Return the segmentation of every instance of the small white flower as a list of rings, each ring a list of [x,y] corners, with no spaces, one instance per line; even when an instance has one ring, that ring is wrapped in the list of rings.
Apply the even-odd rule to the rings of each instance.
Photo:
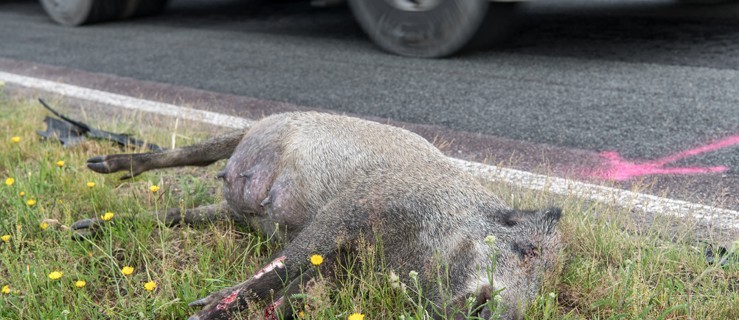
[[[392,288],[399,288],[400,286],[400,281],[399,276],[392,271],[390,271],[390,273],[388,277],[389,282]]]
[[[409,272],[409,277],[414,280],[417,280],[418,276],[418,272],[413,270]]]
[[[497,238],[493,235],[489,235],[484,239],[484,243],[491,247],[494,247],[496,239]]]
[[[392,283],[393,282],[399,282],[399,277],[394,271],[390,271],[389,277],[389,281]]]

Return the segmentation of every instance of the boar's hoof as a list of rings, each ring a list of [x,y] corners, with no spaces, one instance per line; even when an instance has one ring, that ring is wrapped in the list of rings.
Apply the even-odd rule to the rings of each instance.
[[[105,156],[97,156],[88,159],[86,164],[88,168],[96,172],[101,173],[109,173],[113,172],[109,167],[105,160]]]
[[[193,307],[199,307],[206,306],[210,301],[207,296],[206,298],[202,298],[198,300],[192,302],[188,304],[188,306]]]
[[[129,171],[125,175],[120,178],[122,180],[129,179],[136,176],[145,171],[133,165],[133,160],[135,155],[122,154],[116,155],[96,156],[88,159],[86,164],[88,168],[96,172],[106,174],[122,171]]]

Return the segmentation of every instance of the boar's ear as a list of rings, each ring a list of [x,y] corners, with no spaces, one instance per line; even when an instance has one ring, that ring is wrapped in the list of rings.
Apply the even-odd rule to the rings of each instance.
[[[533,211],[508,210],[508,211],[503,212],[500,219],[505,226],[511,227],[531,219],[535,216],[535,212]]]
[[[546,234],[552,234],[556,228],[556,226],[562,215],[562,210],[559,208],[550,208],[543,211],[543,218],[541,221],[540,226]]]
[[[558,222],[561,217],[562,213],[561,209],[556,207],[552,207],[544,211],[544,213],[545,219],[550,221],[554,223]]]
[[[511,227],[527,221],[540,221],[543,217],[543,221],[553,225],[557,223],[561,217],[562,209],[553,207],[542,211],[529,211],[509,210],[502,213],[499,219],[506,226]]]

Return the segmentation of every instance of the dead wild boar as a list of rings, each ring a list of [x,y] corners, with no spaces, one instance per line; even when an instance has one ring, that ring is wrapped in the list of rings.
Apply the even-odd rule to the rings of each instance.
[[[190,319],[227,319],[245,309],[248,303],[267,301],[267,317],[272,317],[276,309],[286,318],[293,317],[289,299],[301,290],[301,284],[315,276],[317,271],[310,264],[308,257],[318,254],[325,258],[321,268],[330,268],[342,255],[356,253],[361,239],[380,239],[385,271],[400,275],[402,281],[409,284],[409,272],[416,271],[425,297],[430,302],[429,314],[436,318],[460,318],[468,300],[474,301],[478,316],[491,317],[487,302],[499,290],[503,318],[522,318],[524,310],[538,291],[544,271],[554,265],[561,250],[560,236],[556,228],[561,212],[555,208],[538,211],[517,211],[506,206],[473,176],[457,167],[435,147],[420,136],[403,129],[351,117],[311,112],[297,112],[269,116],[242,131],[214,138],[192,146],[156,153],[118,154],[94,157],[87,161],[88,168],[101,173],[128,172],[124,179],[154,169],[180,166],[205,166],[221,159],[228,159],[225,170],[217,176],[223,180],[225,202],[181,212],[178,208],[155,214],[167,223],[195,223],[224,219],[247,223],[264,234],[280,234],[285,246],[263,268],[246,281],[190,304],[203,308]],[[89,232],[102,222],[95,218],[77,221],[72,229]],[[492,247],[484,240],[489,236],[496,238]],[[437,285],[440,276],[447,289]]]

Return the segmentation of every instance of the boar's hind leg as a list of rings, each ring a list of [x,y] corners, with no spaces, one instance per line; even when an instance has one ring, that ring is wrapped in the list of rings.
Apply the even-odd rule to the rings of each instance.
[[[330,268],[338,251],[337,242],[339,235],[349,234],[342,223],[329,219],[319,219],[320,215],[307,226],[270,262],[249,279],[235,286],[222,290],[190,304],[192,306],[202,306],[203,308],[189,320],[222,319],[228,319],[246,308],[248,302],[268,301],[274,292],[280,292],[286,284],[290,284],[283,291],[286,296],[272,297],[274,302],[268,306],[265,312],[269,319],[273,318],[276,310],[284,310],[289,314],[290,297],[294,291],[299,289],[300,282],[295,282],[296,278],[306,282],[314,277],[316,268],[311,265],[310,257],[315,254],[321,255],[323,259],[322,268]]]
[[[205,166],[219,160],[229,158],[241,140],[246,131],[238,131],[210,139],[194,145],[155,153],[117,154],[93,157],[87,160],[87,167],[90,169],[99,173],[112,173],[122,171],[127,171],[129,172],[120,179],[127,179],[138,175],[146,171],[154,169],[184,166]]]
[[[229,207],[225,201],[220,203],[183,210],[176,208],[161,212],[152,212],[147,216],[154,217],[170,226],[182,223],[193,225],[229,219],[232,215]],[[106,223],[100,217],[84,219],[75,222],[70,228],[75,231],[77,236],[90,236],[100,231],[100,227]],[[113,217],[114,221],[123,220],[132,220],[135,216],[126,216],[122,217]]]

